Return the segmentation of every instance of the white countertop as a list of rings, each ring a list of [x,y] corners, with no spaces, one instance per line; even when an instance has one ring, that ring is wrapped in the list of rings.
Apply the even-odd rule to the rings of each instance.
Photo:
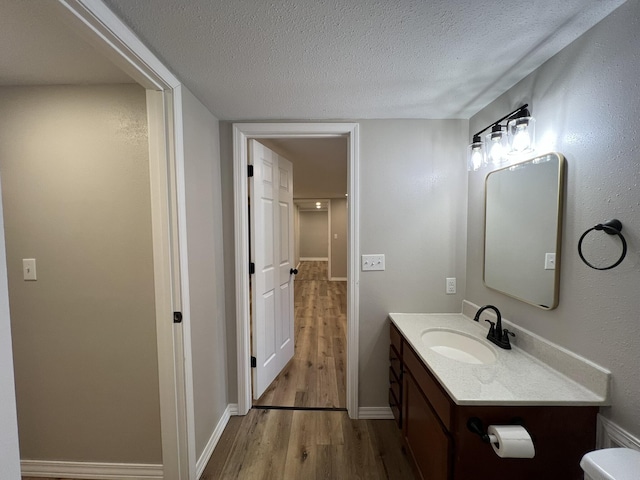
[[[595,406],[608,404],[606,396],[596,393],[554,369],[515,346],[510,350],[502,349],[486,341],[487,328],[461,314],[420,314],[390,313],[389,317],[428,368],[455,402],[459,405],[589,405]],[[428,329],[442,327],[463,332],[483,340],[492,347],[496,356],[496,362],[489,364],[468,364],[442,356],[423,344],[421,338],[423,332]]]

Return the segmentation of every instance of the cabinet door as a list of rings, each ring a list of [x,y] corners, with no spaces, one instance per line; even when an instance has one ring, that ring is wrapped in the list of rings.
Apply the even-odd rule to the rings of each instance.
[[[389,354],[390,365],[389,370],[389,403],[396,421],[396,422],[400,428],[402,425],[401,419],[402,399],[402,379],[401,381],[402,364],[397,351],[393,344],[391,344]]]
[[[403,405],[403,435],[410,454],[419,471],[420,477],[424,480],[450,480],[451,467],[451,440],[449,436],[444,430],[426,398],[409,372],[404,372]]]

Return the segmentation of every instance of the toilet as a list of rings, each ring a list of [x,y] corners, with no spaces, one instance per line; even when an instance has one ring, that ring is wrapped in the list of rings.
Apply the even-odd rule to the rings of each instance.
[[[636,480],[640,479],[640,451],[627,448],[609,448],[590,452],[584,455],[580,463],[581,467],[585,473],[585,480]]]

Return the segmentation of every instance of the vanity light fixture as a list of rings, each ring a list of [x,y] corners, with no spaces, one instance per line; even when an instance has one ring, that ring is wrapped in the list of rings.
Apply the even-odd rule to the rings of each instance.
[[[475,171],[484,166],[489,164],[497,166],[506,161],[508,154],[520,154],[533,151],[535,143],[535,120],[531,115],[528,109],[528,104],[525,104],[494,122],[473,135],[472,143],[468,146],[468,171]],[[485,136],[485,142],[483,143],[481,134],[489,129],[492,131]]]

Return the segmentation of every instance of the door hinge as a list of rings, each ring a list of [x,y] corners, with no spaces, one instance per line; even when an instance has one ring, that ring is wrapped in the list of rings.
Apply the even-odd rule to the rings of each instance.
[[[256,368],[257,366],[257,361],[256,357],[252,356],[251,357],[251,368]]]
[[[248,165],[248,177],[253,177],[254,175],[254,169],[253,165]]]
[[[250,275],[255,274],[255,263],[251,262],[249,266],[249,271]]]
[[[174,312],[173,317],[173,323],[182,323],[182,318],[183,320],[182,313],[180,312]]]

